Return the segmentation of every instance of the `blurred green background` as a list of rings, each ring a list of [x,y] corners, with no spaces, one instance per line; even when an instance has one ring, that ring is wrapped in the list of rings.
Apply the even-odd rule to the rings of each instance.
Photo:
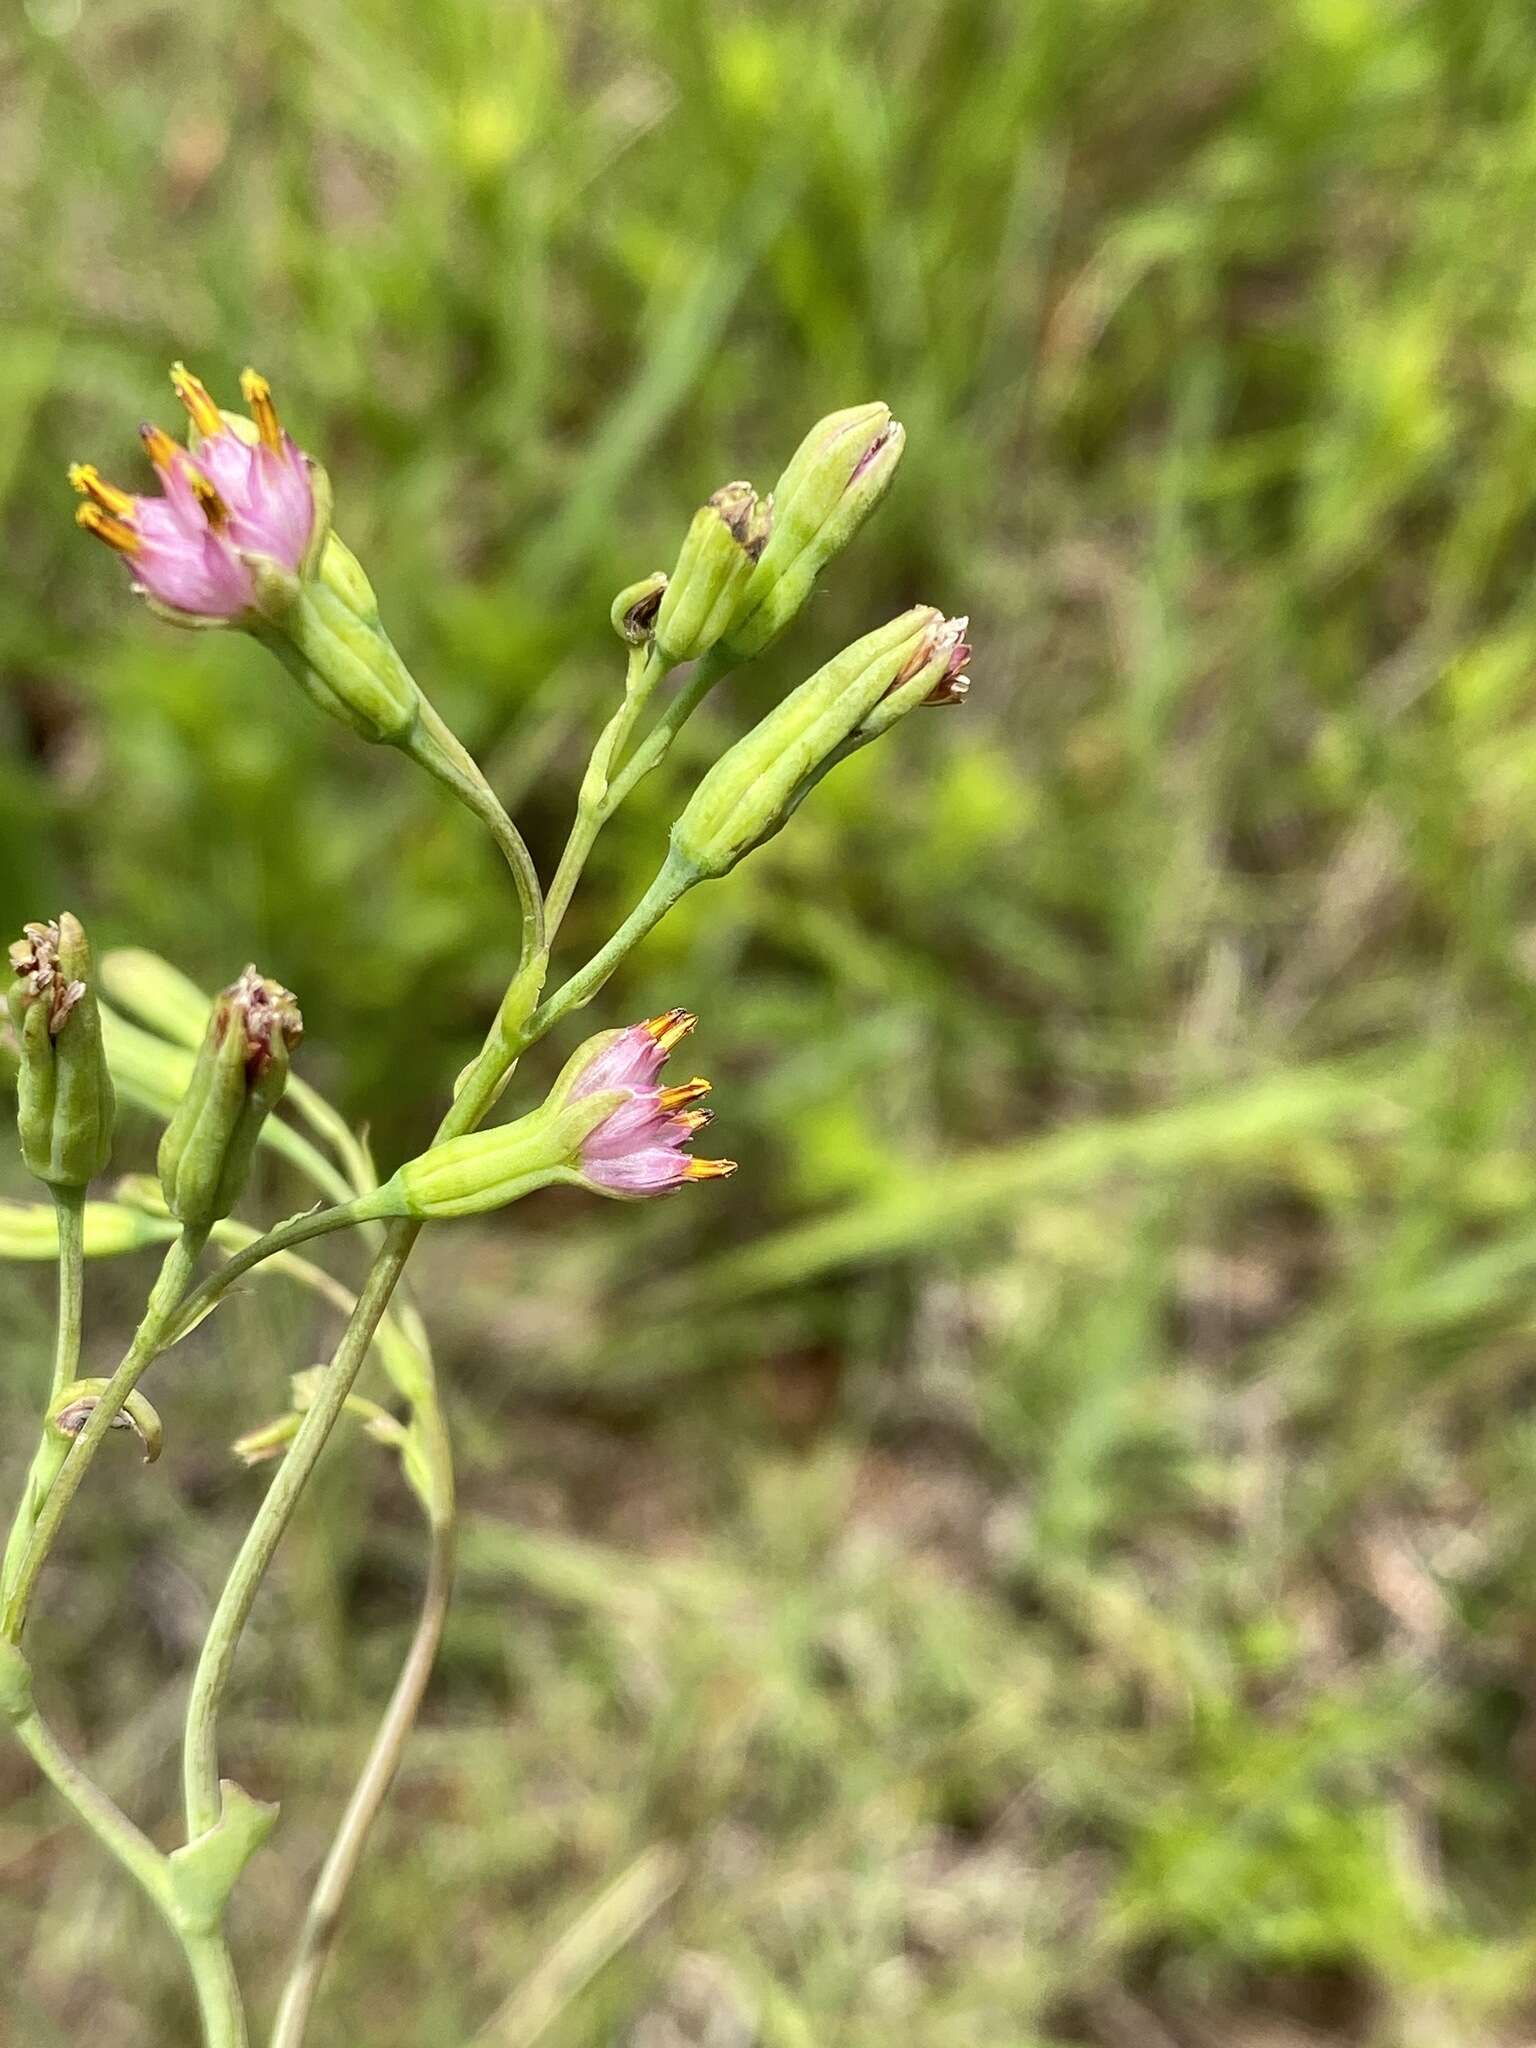
[[[1536,2021],[1536,1445],[1531,1044],[1536,1043],[1536,523],[1536,16],[1522,0],[1032,0],[568,0],[274,0],[28,0],[0,25],[0,907],[6,927],[70,904],[104,942],[152,945],[211,986],[254,957],[303,998],[307,1065],[394,1161],[421,1139],[492,1010],[512,944],[505,882],[470,827],[403,763],[326,728],[253,645],[158,627],[70,523],[69,458],[135,482],[139,417],[172,418],[164,366],[183,355],[221,391],[252,360],[336,479],[339,525],[373,573],[392,633],[553,869],[587,747],[619,684],[608,597],[671,555],[693,505],[728,476],[770,480],[818,413],[878,394],[911,436],[895,492],[786,642],[718,697],[605,838],[566,932],[574,965],[648,880],[681,792],[731,733],[845,640],[918,598],[973,614],[975,688],[964,712],[921,716],[830,779],[772,847],[686,905],[614,982],[592,1022],[691,1006],[736,1180],[633,1210],[562,1196],[429,1237],[419,1261],[465,1471],[464,1579],[442,1666],[316,2022],[315,2042],[623,2048],[1456,2048],[1528,2041]],[[174,1748],[188,1658],[263,1479],[226,1455],[335,1328],[275,1287],[249,1294],[153,1382],[170,1437],[158,1468],[105,1459],[47,1587],[34,1647],[53,1717],[153,1832],[174,1838]],[[259,2012],[408,1633],[421,1544],[397,1470],[355,1434],[331,1455],[246,1640],[226,1764],[285,1818],[240,1892],[234,1934]],[[137,1900],[11,1754],[0,1755],[0,2036],[107,2048],[189,2037],[178,1959]],[[47,1274],[1,1276],[0,1466],[18,1484],[49,1335]],[[149,1274],[133,1261],[93,1271],[89,1360],[105,1371]],[[280,1215],[301,1195],[271,1170],[243,1213]],[[120,1162],[146,1164],[154,1130],[127,1117]],[[528,1063],[529,1097],[576,1036]]]

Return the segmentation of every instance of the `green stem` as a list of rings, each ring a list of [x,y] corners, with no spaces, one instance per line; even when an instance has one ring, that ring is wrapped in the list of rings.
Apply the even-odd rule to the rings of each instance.
[[[58,1224],[58,1313],[53,1371],[48,1404],[50,1410],[60,1393],[77,1378],[82,1336],[84,1267],[83,1230],[85,1191],[81,1188],[55,1188],[53,1192]]]
[[[247,2048],[248,2039],[242,1999],[227,1942],[220,1931],[182,1934],[182,1939],[197,1996],[205,2048]]]
[[[17,1738],[49,1781],[73,1809],[79,1818],[121,1866],[129,1871],[160,1910],[170,1917],[170,1895],[165,1859],[150,1840],[77,1765],[34,1708],[12,1724]]]
[[[154,1845],[69,1756],[35,1708],[30,1708],[11,1722],[16,1738],[83,1824],[134,1879],[162,1914],[184,1951],[197,1995],[205,2048],[246,2048],[247,2036],[240,1995],[227,1949],[219,1934],[191,1932],[178,1922],[166,1861]]]
[[[265,1572],[356,1379],[394,1287],[422,1226],[412,1219],[393,1223],[360,1295],[357,1308],[294,1439],[256,1513],[220,1595],[196,1667],[186,1716],[183,1765],[185,1810],[189,1840],[215,1826],[221,1811],[217,1749],[217,1718],[238,1643]]]
[[[48,1418],[61,1393],[78,1375],[82,1333],[84,1260],[83,1249],[84,1189],[54,1188],[58,1238],[58,1298],[54,1356],[50,1386],[42,1421],[40,1438],[28,1472],[21,1500],[11,1523],[0,1564],[0,1610],[9,1599],[46,1496],[64,1459],[65,1447],[51,1430]]]
[[[186,1721],[183,1766],[185,1812],[189,1839],[208,1831],[220,1816],[217,1721],[239,1641],[263,1578],[348,1397],[423,1225],[414,1218],[392,1222],[321,1386],[253,1520],[217,1604],[194,1674]],[[407,1663],[320,1878],[278,2019],[273,2048],[298,2048],[335,1930],[344,1893],[355,1869],[369,1828],[387,1793],[435,1657],[449,1597],[453,1555],[452,1518],[438,1501],[427,1593]],[[496,1029],[461,1079],[455,1099],[435,1138],[439,1143],[475,1128],[492,1106],[521,1050],[570,1010],[589,1000],[628,951],[656,924],[694,879],[671,857],[619,932],[546,1004],[520,1020],[512,1034]],[[543,901],[526,849],[472,762],[445,728],[432,729],[455,773],[432,761],[426,763],[493,828],[518,880],[524,913],[520,961],[512,986],[541,978],[548,955]],[[577,857],[556,907],[562,915],[583,855]],[[703,696],[695,677],[693,703]],[[460,783],[457,756],[467,765]]]
[[[185,1807],[190,1838],[213,1826],[220,1812],[217,1752],[217,1718],[239,1640],[263,1578],[305,1486],[352,1389],[399,1278],[423,1226],[413,1218],[393,1221],[320,1387],[251,1524],[216,1606],[194,1675],[186,1722],[183,1766]],[[506,1058],[489,1044],[469,1070],[436,1138],[440,1142],[474,1128],[493,1103]]]
[[[697,878],[692,869],[670,854],[652,884],[621,926],[597,953],[537,1008],[513,1038],[507,1049],[515,1059],[566,1015],[591,1000],[617,968],[625,956],[657,925]]]
[[[369,1197],[364,1195],[325,1209],[297,1216],[253,1239],[207,1278],[182,1302],[164,1337],[162,1348],[168,1348],[189,1333],[212,1309],[232,1285],[262,1261],[317,1236],[370,1219]]]
[[[640,745],[613,781],[604,805],[604,819],[612,816],[638,783],[663,760],[677,736],[710,691],[729,671],[731,664],[717,649],[701,659],[689,680],[666,707]]]
[[[452,792],[488,829],[510,870],[518,893],[522,913],[521,957],[524,962],[542,957],[545,949],[543,899],[536,870],[528,848],[473,759],[431,704],[423,697],[417,733],[404,749]]]
[[[103,1439],[145,1370],[164,1346],[166,1334],[183,1297],[208,1233],[187,1228],[169,1249],[130,1347],[71,1447],[43,1503],[0,1614],[0,1632],[12,1643],[20,1641],[33,1589],[67,1509]]]
[[[592,752],[579,793],[576,816],[545,904],[546,944],[552,945],[596,839],[609,815],[608,801],[613,764],[620,758],[635,725],[666,670],[653,645],[630,650],[624,699],[606,724]]]
[[[429,1452],[435,1476],[434,1509],[430,1522],[427,1580],[412,1641],[389,1702],[313,1890],[270,2037],[269,2048],[300,2048],[318,1989],[338,1931],[343,1905],[373,1824],[391,1788],[435,1663],[451,1598],[456,1545],[451,1452],[441,1414],[434,1399],[417,1412],[429,1435]]]

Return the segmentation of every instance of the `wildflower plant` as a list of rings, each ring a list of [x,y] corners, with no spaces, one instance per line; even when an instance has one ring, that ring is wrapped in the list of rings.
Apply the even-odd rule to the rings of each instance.
[[[250,1607],[325,1444],[344,1413],[396,1456],[427,1522],[428,1565],[422,1607],[404,1667],[315,1886],[270,2036],[274,2048],[299,2048],[346,1894],[424,1694],[451,1596],[455,1517],[452,1454],[426,1326],[399,1283],[423,1226],[507,1206],[555,1183],[622,1200],[649,1199],[735,1170],[691,1149],[710,1118],[707,1081],[663,1072],[696,1020],[684,1009],[597,1033],[576,1048],[543,1101],[490,1124],[525,1052],[594,999],[619,964],[686,892],[728,871],[781,828],[828,770],[921,706],[959,703],[966,689],[966,622],[918,605],[836,654],[716,760],[680,812],[652,884],[609,940],[572,972],[553,974],[561,926],[597,836],[713,687],[774,643],[889,488],[903,433],[880,403],[842,410],[812,427],[769,497],[738,481],[713,492],[686,529],[673,570],[638,579],[612,606],[627,673],[583,775],[568,840],[548,887],[480,769],[434,710],[387,637],[372,584],[332,526],[330,483],[284,428],[265,378],[245,372],[243,413],[225,412],[180,364],[171,379],[191,426],[184,445],[155,425],[141,430],[158,489],[134,495],[83,464],[72,469],[80,524],[121,557],[143,602],[174,626],[248,632],[276,654],[313,702],[365,739],[399,748],[439,780],[489,832],[509,867],[517,913],[508,922],[505,995],[428,1148],[381,1179],[362,1140],[295,1069],[304,1033],[297,996],[249,965],[212,1001],[163,960],[132,950],[95,957],[74,915],[29,924],[10,952],[7,1049],[14,1063],[21,1158],[48,1200],[0,1204],[0,1257],[57,1261],[58,1330],[36,1448],[0,1561],[0,1718],[77,1815],[155,1903],[186,1955],[207,2048],[237,2048],[249,2034],[223,1922],[230,1893],[278,1814],[219,1772],[219,1718]],[[67,1754],[38,1706],[23,1639],[59,1530],[109,1431],[132,1431],[147,1463],[158,1457],[164,1429],[140,1382],[254,1270],[311,1288],[345,1319],[329,1364],[292,1377],[284,1410],[233,1447],[245,1463],[276,1466],[216,1604],[192,1677],[183,1741],[185,1842],[165,1852]],[[132,1340],[110,1376],[81,1376],[85,1262],[160,1246],[163,1259]],[[272,1150],[307,1184],[316,1204],[267,1229],[235,1218],[258,1149]],[[109,1165],[118,1104],[162,1123],[157,1179],[131,1176],[90,1197]],[[357,1295],[296,1248],[340,1230],[361,1234],[371,1261]],[[368,1361],[379,1367],[378,1399],[356,1389]]]

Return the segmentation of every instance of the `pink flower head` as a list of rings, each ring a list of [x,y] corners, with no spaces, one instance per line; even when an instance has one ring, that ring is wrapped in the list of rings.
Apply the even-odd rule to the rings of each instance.
[[[144,425],[140,435],[163,484],[159,496],[136,497],[105,481],[92,465],[73,465],[69,479],[85,499],[78,512],[79,523],[124,556],[131,565],[137,590],[172,610],[204,619],[231,622],[253,608],[257,591],[246,556],[265,556],[293,575],[300,571],[314,530],[315,500],[309,462],[280,424],[267,381],[249,369],[242,374],[241,389],[255,428],[249,439],[221,413],[202,383],[178,363],[170,377],[199,437],[194,455],[156,426]]]
[[[711,1111],[692,1107],[709,1092],[709,1082],[698,1078],[666,1089],[654,1085],[673,1046],[695,1027],[696,1018],[684,1010],[674,1010],[616,1033],[577,1078],[566,1101],[622,1090],[626,1097],[585,1137],[580,1150],[579,1169],[591,1184],[618,1195],[643,1196],[666,1192],[688,1181],[725,1177],[737,1170],[732,1160],[691,1158],[683,1149],[695,1133],[711,1120]]]

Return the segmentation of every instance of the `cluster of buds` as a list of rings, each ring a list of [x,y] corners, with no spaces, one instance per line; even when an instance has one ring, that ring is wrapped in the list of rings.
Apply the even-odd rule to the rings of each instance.
[[[192,423],[186,448],[154,426],[142,430],[161,493],[136,498],[80,465],[70,475],[84,498],[79,521],[127,560],[139,591],[160,615],[182,625],[242,627],[273,648],[317,703],[368,738],[400,745],[449,781],[463,783],[463,756],[431,712],[384,634],[370,581],[332,529],[326,476],[284,430],[265,379],[247,370],[240,383],[248,415],[222,412],[202,384],[178,364],[171,379]],[[827,415],[804,438],[767,499],[743,481],[724,485],[694,516],[671,575],[659,571],[619,594],[612,621],[628,645],[652,648],[662,669],[712,656],[706,676],[763,652],[799,613],[824,567],[849,544],[890,486],[906,437],[886,404],[874,402]],[[513,1124],[452,1139],[404,1166],[379,1195],[374,1213],[443,1216],[485,1209],[558,1179],[622,1197],[648,1194],[731,1170],[728,1162],[692,1160],[685,1145],[706,1118],[701,1081],[667,1089],[655,1085],[668,1049],[693,1021],[678,1011],[583,1046],[542,1108]],[[919,705],[957,704],[966,694],[967,622],[919,605],[842,651],[785,699],[706,774],[673,829],[668,860],[646,901],[655,910],[700,879],[720,875],[778,830],[827,770]],[[160,1150],[161,1177],[172,1214],[200,1228],[225,1215],[240,1191],[261,1125],[282,1093],[301,1020],[290,995],[249,970],[219,1001]]]
[[[91,952],[83,928],[75,917],[65,912],[53,923],[30,923],[8,953],[14,977],[7,1004],[18,1048],[18,1127],[23,1157],[29,1171],[52,1187],[80,1189],[105,1168],[110,1155],[115,1114],[113,1086],[102,1046],[101,1024]]]
[[[666,1193],[688,1182],[725,1177],[735,1171],[734,1161],[694,1158],[685,1148],[712,1117],[700,1106],[710,1087],[699,1077],[671,1087],[659,1086],[660,1072],[674,1046],[695,1027],[695,1017],[677,1008],[638,1024],[596,1035],[576,1051],[540,1108],[515,1122],[449,1139],[404,1165],[367,1203],[365,1214],[440,1219],[479,1213],[503,1206],[550,1184],[566,1183],[619,1199],[638,1199]]]
[[[189,1227],[205,1230],[230,1212],[244,1187],[262,1126],[285,1092],[291,1054],[302,1038],[302,1019],[294,996],[251,966],[217,998],[185,1092],[170,1119],[157,1155],[161,1185],[169,1212]]]
[[[804,438],[769,497],[759,497],[749,482],[734,482],[717,491],[695,516],[672,574],[659,571],[619,592],[610,614],[616,632],[631,646],[652,641],[665,667],[677,666],[717,649],[723,667],[749,661],[774,643],[802,608],[824,567],[848,546],[890,485],[904,448],[905,432],[884,403],[876,402],[829,414]]]

